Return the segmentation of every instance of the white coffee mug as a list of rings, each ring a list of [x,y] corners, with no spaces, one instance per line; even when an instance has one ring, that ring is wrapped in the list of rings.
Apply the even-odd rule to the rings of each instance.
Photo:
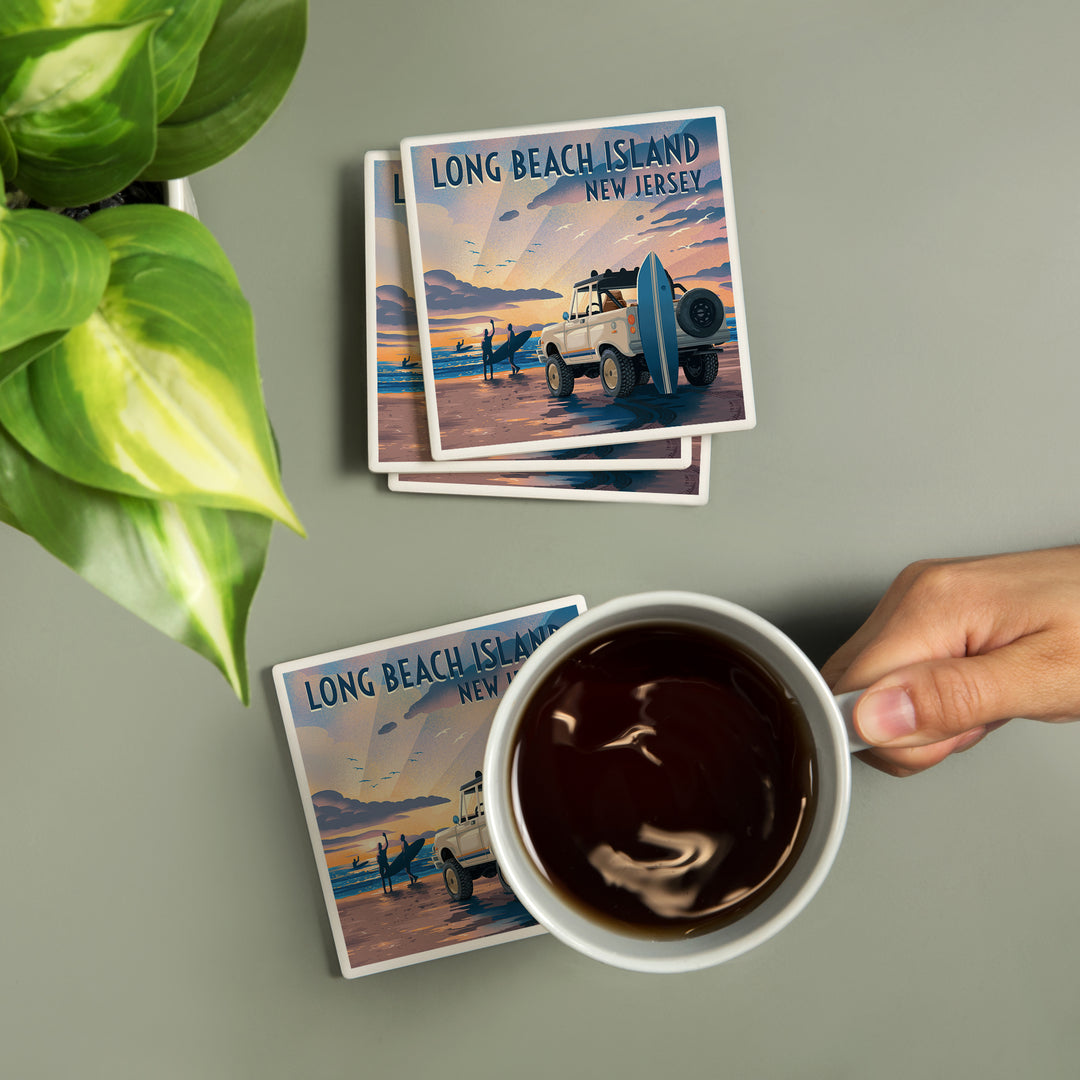
[[[782,631],[749,610],[721,599],[689,592],[664,591],[625,596],[603,604],[580,615],[542,643],[520,669],[502,699],[493,720],[484,765],[486,815],[493,849],[504,877],[529,912],[558,939],[590,957],[623,968],[647,972],[683,972],[707,967],[738,956],[776,934],[806,906],[827,876],[842,839],[850,802],[851,752],[866,747],[854,733],[850,713],[860,692],[835,697],[811,661]],[[511,768],[519,723],[533,692],[558,665],[588,641],[621,629],[656,623],[703,628],[738,643],[775,675],[803,707],[813,741],[817,765],[815,814],[803,850],[779,887],[735,922],[698,935],[652,938],[638,933],[620,932],[612,923],[591,918],[585,909],[568,905],[535,862],[516,820]]]

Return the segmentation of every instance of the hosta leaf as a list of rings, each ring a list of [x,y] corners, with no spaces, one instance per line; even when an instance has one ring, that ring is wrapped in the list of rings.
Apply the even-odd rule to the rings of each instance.
[[[108,493],[85,487],[62,477],[28,455],[0,427],[0,519],[6,505],[14,523],[98,589],[152,625],[207,658],[221,670],[245,705],[249,699],[244,633],[250,607],[265,561],[272,522],[262,516]]]
[[[132,255],[156,254],[169,259],[177,259],[197,264],[224,279],[230,287],[239,290],[240,286],[231,262],[207,228],[191,215],[170,207],[153,204],[135,204],[96,213],[85,219],[83,225],[105,242],[113,264]]]
[[[0,352],[29,339],[53,331],[66,329],[88,318],[96,308],[104,292],[110,269],[108,249],[98,236],[64,215],[31,209],[9,211],[0,205]],[[3,376],[4,363],[0,357],[0,380]]]
[[[124,254],[113,262],[109,283],[97,312],[67,334],[61,342],[0,384],[0,420],[23,447],[57,472],[80,483],[133,495],[253,511],[271,516],[302,533],[302,527],[283,493],[259,382],[251,312],[240,291],[221,275],[206,268],[216,243],[206,229],[183,215],[163,209],[158,215],[160,230],[176,224],[186,237],[201,236],[203,262],[137,249],[129,237],[118,241],[115,220],[128,209],[118,208],[87,218],[89,224],[100,218],[104,241]]]
[[[46,206],[79,206],[106,198],[129,184],[153,157],[156,141],[153,67],[150,54],[151,38],[161,18],[155,17],[128,25],[83,29],[54,29],[31,31],[0,39],[0,114],[19,153],[16,185]]]
[[[248,141],[276,109],[292,81],[302,55],[306,38],[307,0],[224,0],[218,19],[202,51],[196,77],[184,101],[159,128],[156,157],[144,174],[147,179],[165,179],[188,175],[223,160]]]
[[[17,170],[17,151],[5,124],[0,118],[0,204],[4,203],[4,177],[14,177]]]
[[[183,100],[196,70],[199,52],[211,29],[221,5],[221,0],[95,0],[83,0],[74,4],[67,0],[4,0],[0,12],[0,35],[50,28],[88,27],[105,24],[126,24],[149,16],[169,13],[153,38],[152,51],[156,85],[157,119],[164,119]]]
[[[51,348],[66,335],[67,330],[59,330],[32,338],[0,353],[0,383],[23,367],[36,357]]]
[[[5,500],[2,484],[0,484],[0,523],[6,524],[17,529],[21,529],[12,509]]]

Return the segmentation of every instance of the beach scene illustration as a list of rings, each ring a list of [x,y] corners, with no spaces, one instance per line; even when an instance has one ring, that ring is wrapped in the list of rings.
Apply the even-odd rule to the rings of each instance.
[[[400,159],[396,152],[370,151],[365,157],[366,264],[369,425],[369,461],[373,471],[479,471],[490,466],[468,461],[433,464],[416,311]],[[672,438],[660,441],[605,443],[570,449],[522,453],[515,457],[499,456],[501,469],[529,471],[551,468],[561,471],[591,470],[601,465],[605,470],[685,468],[690,456],[689,439]],[[531,330],[516,333],[517,343],[511,356],[507,338],[490,319],[486,328],[491,354],[485,375],[484,338],[451,337],[434,352],[439,379],[481,379],[494,383],[498,374],[542,367]]]
[[[585,608],[581,597],[570,598],[275,666],[274,678],[343,975],[352,977],[538,933],[540,928],[502,880],[485,832],[481,772],[490,724],[501,695],[535,648]]]
[[[614,441],[702,434],[752,427],[755,420],[723,110],[696,110],[559,126],[405,139],[401,148],[421,359],[433,456],[440,460]],[[527,335],[485,378],[484,352]],[[666,307],[636,281],[641,272],[668,293]],[[553,355],[576,376],[570,389],[558,380]],[[589,279],[624,280],[619,288],[588,290]],[[671,363],[654,363],[649,350],[672,349]],[[686,299],[676,327],[673,305]],[[647,341],[655,315],[655,346]],[[687,338],[688,326],[705,336]]]

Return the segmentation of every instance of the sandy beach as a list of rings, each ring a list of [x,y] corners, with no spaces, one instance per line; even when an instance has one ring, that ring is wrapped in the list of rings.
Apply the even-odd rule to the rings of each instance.
[[[543,367],[524,368],[517,376],[500,369],[494,379],[483,380],[482,375],[440,380],[435,387],[444,450],[469,450],[510,442],[534,442],[534,450],[542,450],[549,439],[589,436],[634,434],[639,439],[659,430],[738,422],[746,415],[737,347],[721,349],[719,378],[708,388],[694,388],[681,381],[678,392],[671,396],[660,395],[652,384],[636,389],[632,395],[618,400],[606,397],[599,379],[580,378],[571,398],[556,400],[548,393]],[[430,456],[424,419],[424,394],[379,395],[380,456],[387,460],[409,460],[409,455]]]
[[[493,934],[535,926],[535,922],[516,898],[503,890],[498,878],[480,878],[475,881],[473,897],[465,903],[452,902],[439,874],[431,874],[410,885],[396,879],[392,893],[373,891],[338,900],[337,908],[351,964],[358,967],[457,944]]]

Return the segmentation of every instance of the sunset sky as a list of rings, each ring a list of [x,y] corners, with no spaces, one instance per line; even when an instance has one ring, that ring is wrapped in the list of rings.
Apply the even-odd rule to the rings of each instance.
[[[458,810],[458,790],[482,765],[490,722],[508,677],[522,662],[516,635],[520,633],[531,653],[530,629],[566,624],[577,610],[559,605],[554,611],[535,610],[529,615],[409,643],[398,641],[364,654],[348,652],[283,673],[294,736],[329,866],[348,864],[354,855],[372,859],[384,829],[396,852],[400,833],[413,839],[449,825]],[[499,684],[495,697],[482,689],[478,700],[463,702],[458,683],[470,685],[479,678],[482,686]],[[461,660],[461,678],[439,678],[455,673],[447,664],[456,647]],[[393,686],[382,670],[385,662],[400,677],[414,684]],[[355,694],[342,693],[340,677],[358,689]],[[502,640],[501,659],[496,663],[496,636]],[[370,696],[359,690],[361,681],[371,690]]]
[[[715,289],[730,311],[732,287],[721,161],[715,116],[687,114],[618,127],[533,131],[512,135],[454,137],[434,143],[405,142],[411,160],[416,200],[415,241],[418,237],[425,286],[421,309],[426,305],[433,345],[451,346],[462,337],[475,346],[492,316],[500,332],[511,321],[517,329],[533,329],[560,320],[573,284],[595,269],[639,266],[648,250],[655,251],[673,278],[691,288],[700,284]],[[375,195],[380,343],[401,347],[394,327],[407,325],[412,289],[402,291],[398,281],[413,281],[407,254],[411,249],[402,223],[404,206],[394,203],[394,163],[378,173]]]

